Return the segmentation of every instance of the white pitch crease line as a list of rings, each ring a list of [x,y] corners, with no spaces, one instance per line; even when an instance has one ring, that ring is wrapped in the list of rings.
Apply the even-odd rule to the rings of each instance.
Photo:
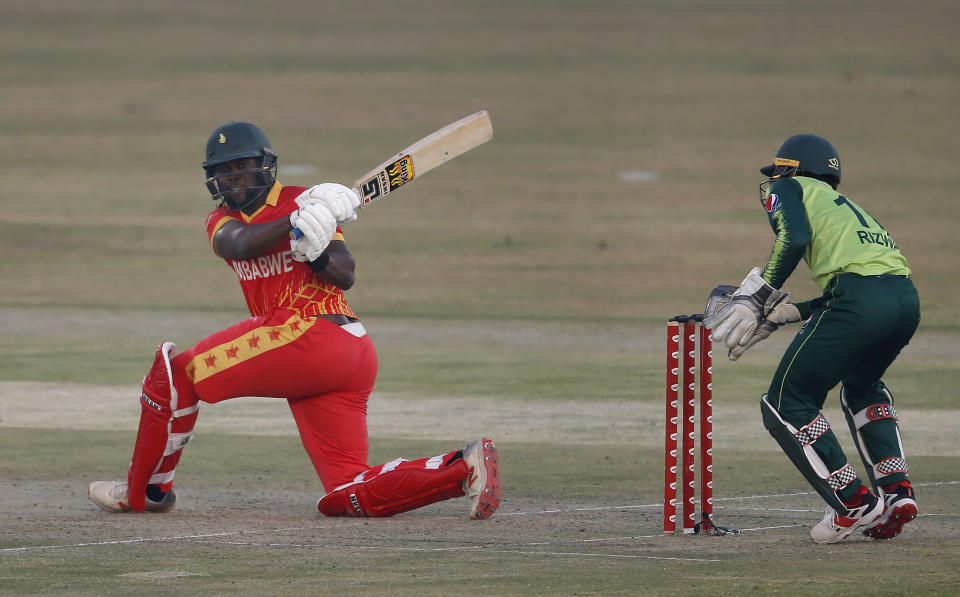
[[[480,551],[485,553],[533,555],[615,558],[665,560],[715,563],[723,561],[716,559],[672,557],[664,556],[648,556],[633,554],[611,554],[584,552],[564,552],[506,549],[499,549],[488,546],[472,546],[428,548],[377,546],[364,546],[325,544],[288,544],[229,541],[225,542],[205,541],[190,541],[196,543],[258,547],[288,547],[303,548],[348,549],[382,551],[442,552],[457,551]]]
[[[579,539],[563,540],[543,542],[534,542],[526,543],[526,545],[546,545],[568,543],[589,543],[613,541],[652,539],[662,538],[664,534],[655,534],[657,535],[635,536],[629,536],[605,538],[585,539]]]
[[[635,509],[648,508],[663,508],[663,502],[646,504],[633,504],[597,507],[586,507],[566,509],[554,509],[538,511],[504,512],[497,513],[497,517],[510,516],[548,514],[594,511]],[[813,495],[818,495],[813,491],[800,492],[724,497],[714,497],[713,502],[763,499],[767,499]],[[922,487],[952,485],[960,485],[960,481],[944,481],[938,482],[912,483],[916,487]],[[726,507],[722,509],[736,509],[736,507]],[[776,510],[771,507],[766,510]],[[816,513],[817,510],[808,510]],[[795,510],[799,512],[807,510]],[[782,511],[793,511],[785,509]]]
[[[777,494],[756,495],[746,496],[720,497],[722,498],[714,497],[713,502],[722,501],[749,500],[758,499],[767,499],[785,497],[792,497],[810,495],[816,495],[816,492],[810,491],[805,492],[800,492]]]
[[[661,534],[656,535],[640,536],[629,536],[605,538],[585,539],[576,539],[538,542],[528,542],[523,545],[535,546],[539,546],[560,544],[581,543],[603,542],[612,541],[647,539],[655,539],[665,536]]]
[[[589,507],[575,508],[571,510],[576,512],[587,511],[596,511],[612,509],[632,509],[652,507],[658,507],[663,506],[661,502],[656,504],[647,504],[631,505],[608,507]]]
[[[473,545],[449,547],[437,547],[433,548],[421,547],[381,546],[348,545],[332,544],[296,543],[256,542],[231,541],[190,540],[189,543],[259,547],[310,548],[337,549],[348,549],[382,551],[440,552],[485,550],[490,551],[500,551],[498,550],[491,550],[489,546]]]
[[[7,548],[0,548],[0,553],[9,552],[21,552],[51,549],[89,547],[138,543],[186,541],[211,537],[220,537],[236,535],[302,530],[302,526],[286,529],[247,530],[199,535],[164,537],[142,538],[71,544],[30,546]],[[595,511],[619,510],[663,507],[662,502],[652,504],[642,504],[564,509],[524,512],[499,512],[496,517]],[[816,495],[815,491],[791,493],[728,497],[720,498],[715,497],[713,501],[727,501],[763,499],[809,495]],[[942,481],[934,482],[912,483],[917,487],[927,487],[960,485],[960,481]],[[960,515],[947,513],[920,513],[918,517],[941,517],[954,518]],[[801,524],[778,527],[759,527],[755,529],[741,529],[741,531],[764,530],[802,526]],[[724,506],[722,510],[750,509],[746,507]],[[657,538],[665,535],[638,536],[637,539]],[[799,512],[816,512],[805,510],[795,510]],[[683,559],[681,558],[653,558],[657,559]],[[760,510],[773,510],[768,508],[756,508]],[[691,560],[695,561],[719,561],[717,560]],[[793,511],[782,508],[781,511]]]
[[[617,510],[635,509],[646,508],[659,508],[664,505],[661,503],[655,503],[651,504],[625,505],[598,507],[586,507],[566,509],[555,509],[538,511],[504,512],[498,512],[497,517],[506,516],[548,514],[578,512]]]
[[[114,545],[156,542],[163,542],[187,540],[195,538],[222,537],[223,536],[238,535],[242,532],[225,532],[221,533],[217,533],[189,536],[157,537],[132,539],[70,544],[35,546],[30,546],[11,548],[0,548],[0,552],[27,551],[51,549],[64,548],[88,547]]]
[[[750,507],[742,506],[724,506],[721,510],[744,510],[755,511],[784,512],[807,513],[817,513],[822,515],[824,511],[823,509],[801,509],[779,508]]]
[[[779,494],[756,495],[748,496],[738,496],[718,498],[714,496],[713,501],[731,501],[738,500],[761,499],[777,498],[782,497],[791,497],[807,495],[816,495],[815,491],[800,492]],[[960,485],[960,481],[943,481],[939,482],[919,482],[911,483],[915,487],[926,487],[950,485]],[[660,506],[664,505],[661,502]]]
[[[808,523],[797,523],[799,524],[781,525],[777,526],[759,527],[741,529],[737,529],[741,532],[747,532],[769,530],[775,530],[780,529],[800,527],[804,527],[808,526]]]
[[[723,562],[722,560],[714,559],[672,557],[660,556],[647,556],[632,554],[607,554],[593,553],[571,552],[553,552],[533,551],[511,550],[495,550],[499,553],[509,553],[527,555],[548,555],[565,556],[588,557],[603,557],[614,558],[637,559],[665,560],[713,563]]]

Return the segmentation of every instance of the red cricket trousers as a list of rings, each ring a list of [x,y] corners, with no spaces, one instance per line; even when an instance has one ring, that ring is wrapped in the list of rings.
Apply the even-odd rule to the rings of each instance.
[[[377,371],[377,355],[373,344],[359,323],[341,326],[321,318],[302,318],[292,311],[276,310],[264,316],[251,318],[212,335],[172,359],[173,378],[181,405],[201,401],[211,403],[242,396],[274,397],[287,399],[306,450],[326,491],[353,480],[356,475],[368,468],[367,401],[373,389]]]

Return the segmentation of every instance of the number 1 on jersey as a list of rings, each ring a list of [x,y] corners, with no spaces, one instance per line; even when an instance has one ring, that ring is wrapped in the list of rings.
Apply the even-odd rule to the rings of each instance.
[[[837,199],[834,200],[835,204],[839,206],[845,204],[846,204],[855,215],[863,227],[868,228],[870,227],[866,220],[860,212],[854,205],[849,202],[845,196],[839,195]]]

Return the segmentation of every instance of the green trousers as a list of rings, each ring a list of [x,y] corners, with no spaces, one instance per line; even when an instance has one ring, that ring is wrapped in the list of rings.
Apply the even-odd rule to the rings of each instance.
[[[768,400],[784,420],[800,430],[818,417],[828,394],[839,383],[843,384],[841,395],[845,414],[872,484],[883,485],[907,478],[906,465],[890,393],[882,382],[882,376],[914,334],[920,321],[919,299],[914,285],[908,277],[888,275],[864,277],[854,274],[840,274],[833,279],[825,291],[822,305],[803,326],[783,355],[767,394]],[[830,471],[838,471],[848,462],[832,430],[828,431],[811,444]],[[841,500],[853,495],[860,485],[859,477],[837,492]]]

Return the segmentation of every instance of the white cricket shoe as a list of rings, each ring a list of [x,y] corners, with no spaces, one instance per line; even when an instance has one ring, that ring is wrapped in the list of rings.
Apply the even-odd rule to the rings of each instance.
[[[862,495],[861,505],[848,509],[847,515],[840,515],[832,508],[828,506],[823,520],[812,528],[810,534],[812,540],[819,544],[828,544],[837,543],[847,538],[855,531],[873,523],[884,511],[884,501],[868,491]]]
[[[501,491],[498,466],[498,455],[496,447],[493,441],[487,438],[483,438],[466,446],[463,450],[463,457],[469,468],[467,480],[463,483],[464,489],[471,501],[470,519],[486,519],[493,515],[501,503]]]
[[[125,481],[99,481],[90,483],[88,487],[88,495],[95,504],[106,511],[116,513],[130,511],[129,502],[129,484]],[[153,501],[148,497],[145,501],[145,511],[160,513],[170,512],[177,506],[178,500],[176,493],[172,489],[164,495],[163,500],[158,502]]]

